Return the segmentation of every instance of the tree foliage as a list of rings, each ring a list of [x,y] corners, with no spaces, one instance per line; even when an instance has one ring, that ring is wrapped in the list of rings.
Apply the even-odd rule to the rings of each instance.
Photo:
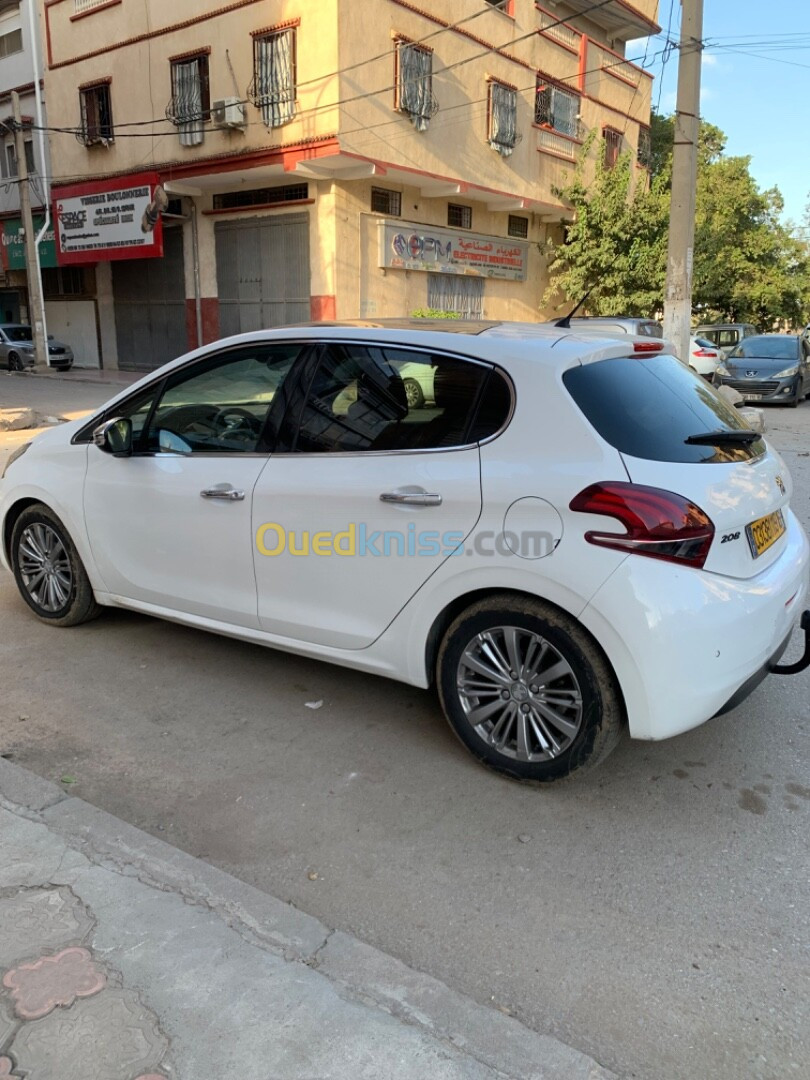
[[[674,119],[653,114],[651,129],[651,168],[648,180],[628,153],[612,168],[606,168],[594,140],[586,142],[570,184],[556,192],[572,208],[574,221],[565,230],[564,242],[550,251],[551,284],[547,298],[563,293],[573,302],[592,289],[587,308],[594,314],[645,316],[662,311],[665,284]],[[760,190],[750,173],[750,158],[725,155],[725,136],[716,126],[703,122],[700,129],[693,280],[693,310],[703,320],[749,321],[767,328],[779,319],[795,325],[805,322],[810,302],[810,262],[806,245],[795,238],[781,220],[783,204],[779,189]]]

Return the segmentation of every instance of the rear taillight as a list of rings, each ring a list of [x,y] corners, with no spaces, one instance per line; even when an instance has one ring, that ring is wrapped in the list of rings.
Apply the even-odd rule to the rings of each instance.
[[[611,517],[621,522],[627,530],[625,534],[595,531],[585,532],[585,539],[592,544],[699,568],[704,566],[715,532],[714,525],[704,511],[682,496],[665,490],[622,482],[604,482],[591,485],[578,494],[569,504],[572,511]]]
[[[633,346],[633,350],[635,354],[651,354],[660,352],[664,349],[664,345],[662,342],[652,341],[647,342],[635,342]]]
[[[709,358],[713,358],[717,356],[717,352],[710,350],[700,349],[693,352],[693,357]]]

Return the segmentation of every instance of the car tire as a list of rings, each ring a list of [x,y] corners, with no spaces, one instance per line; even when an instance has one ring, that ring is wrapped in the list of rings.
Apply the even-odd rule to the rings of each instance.
[[[97,617],[101,612],[85,569],[70,535],[61,520],[44,504],[34,504],[22,512],[13,527],[11,541],[11,563],[17,585],[22,597],[34,613],[43,621],[52,626],[67,627],[75,626]],[[45,575],[37,580],[41,567]]]
[[[17,353],[11,350],[8,355],[8,371],[23,371],[23,366],[22,361]]]
[[[422,408],[424,405],[424,394],[421,387],[417,381],[410,378],[405,378],[404,384],[407,402],[409,410]]]
[[[574,619],[542,600],[498,593],[471,606],[456,618],[445,634],[438,653],[436,675],[440,700],[446,717],[457,737],[481,763],[514,779],[549,782],[601,763],[618,743],[625,727],[623,700],[614,674],[599,646]]]

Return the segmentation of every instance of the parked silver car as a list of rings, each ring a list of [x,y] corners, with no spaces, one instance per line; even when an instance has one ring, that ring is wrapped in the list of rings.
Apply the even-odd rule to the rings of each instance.
[[[4,366],[10,371],[21,371],[34,366],[35,360],[35,349],[31,325],[6,323],[0,325],[0,367]],[[49,336],[48,341],[48,349],[50,366],[62,370],[70,370],[74,361],[74,355],[70,347]]]

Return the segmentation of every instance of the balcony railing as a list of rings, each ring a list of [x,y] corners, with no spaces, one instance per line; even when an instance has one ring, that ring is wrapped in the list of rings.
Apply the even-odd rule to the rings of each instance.
[[[74,0],[74,14],[82,14],[97,7],[103,6],[110,2],[109,0]]]
[[[567,158],[571,160],[575,160],[579,144],[569,138],[559,135],[552,131],[548,130],[540,130],[538,133],[538,145],[540,149],[551,151],[559,156]]]
[[[561,23],[551,15],[538,7],[538,20],[542,34],[573,51],[578,53],[581,35],[570,27]]]

